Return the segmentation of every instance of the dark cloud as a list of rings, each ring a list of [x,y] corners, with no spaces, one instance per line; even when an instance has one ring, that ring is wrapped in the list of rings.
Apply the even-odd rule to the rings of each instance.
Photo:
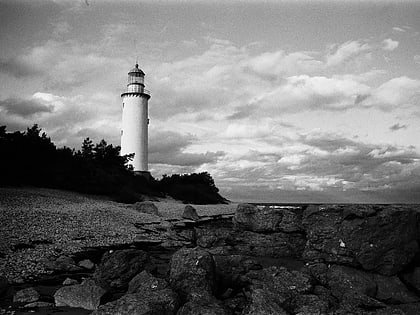
[[[367,99],[370,95],[369,94],[361,95],[360,94],[356,96],[354,104],[356,105],[362,102]]]
[[[151,132],[150,138],[149,157],[150,164],[163,164],[181,166],[195,166],[197,167],[203,164],[216,162],[218,158],[224,155],[224,152],[218,151],[218,152],[192,153],[184,152],[185,149],[197,139],[191,135],[184,135],[174,132],[164,131],[166,132]]]
[[[1,58],[0,61],[0,72],[8,74],[13,76],[17,78],[20,78],[30,76],[37,74],[37,71],[24,63],[19,61],[14,58],[5,59]]]
[[[392,131],[397,131],[401,129],[406,129],[407,127],[407,125],[401,125],[398,123],[395,124],[388,128]]]
[[[46,105],[42,104],[35,100],[29,100],[13,98],[8,99],[0,101],[0,109],[4,110],[7,114],[20,116],[26,118],[34,115],[40,113],[51,113],[54,109],[54,105]]]

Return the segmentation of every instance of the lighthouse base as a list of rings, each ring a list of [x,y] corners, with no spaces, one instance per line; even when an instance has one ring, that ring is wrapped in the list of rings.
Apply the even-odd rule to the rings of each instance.
[[[148,171],[134,171],[134,175],[136,176],[140,176],[146,178],[148,180],[152,179],[151,178],[151,173]]]

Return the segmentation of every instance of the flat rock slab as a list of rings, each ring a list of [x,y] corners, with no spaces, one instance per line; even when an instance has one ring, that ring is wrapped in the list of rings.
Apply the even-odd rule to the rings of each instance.
[[[89,310],[95,310],[99,306],[101,298],[107,291],[100,287],[92,280],[88,279],[89,280],[84,280],[81,284],[65,286],[56,291],[54,295],[55,301],[56,306],[63,306],[76,307],[83,308]]]

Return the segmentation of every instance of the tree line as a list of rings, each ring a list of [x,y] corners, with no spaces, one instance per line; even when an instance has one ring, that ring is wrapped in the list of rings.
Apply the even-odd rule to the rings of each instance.
[[[114,146],[103,140],[96,144],[89,138],[84,139],[80,150],[65,147],[58,148],[41,128],[36,124],[24,131],[8,132],[6,126],[0,126],[0,186],[28,186],[55,188],[75,191],[85,193],[107,195],[120,202],[131,203],[142,200],[142,195],[146,195],[158,197],[170,196],[188,203],[201,204],[227,202],[218,192],[219,192],[210,174],[206,172],[202,173],[165,175],[159,180],[152,178],[148,180],[141,176],[136,176],[128,163],[133,159],[134,154],[120,156],[120,146]]]

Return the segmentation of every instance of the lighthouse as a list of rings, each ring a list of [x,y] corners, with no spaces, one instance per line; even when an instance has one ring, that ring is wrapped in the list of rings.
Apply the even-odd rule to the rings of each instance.
[[[134,159],[129,163],[133,168],[135,173],[149,178],[150,174],[148,170],[148,125],[149,121],[148,116],[148,101],[150,98],[150,92],[145,89],[144,80],[145,73],[139,67],[136,63],[134,68],[128,72],[128,79],[127,88],[125,92],[121,94],[122,100],[122,118],[121,141],[121,154],[124,155],[134,153]]]

